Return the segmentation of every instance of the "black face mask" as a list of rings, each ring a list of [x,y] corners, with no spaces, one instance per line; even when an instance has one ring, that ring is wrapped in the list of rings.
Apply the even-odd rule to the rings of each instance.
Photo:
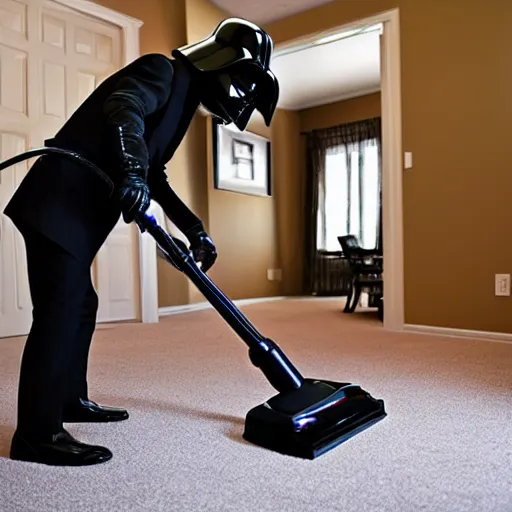
[[[210,113],[225,124],[234,123],[241,132],[246,128],[255,110],[259,110],[269,124],[274,111],[265,110],[265,106],[271,104],[266,96],[275,97],[275,84],[271,79],[268,73],[262,72],[261,68],[249,63],[241,63],[230,68],[206,74],[201,102]]]

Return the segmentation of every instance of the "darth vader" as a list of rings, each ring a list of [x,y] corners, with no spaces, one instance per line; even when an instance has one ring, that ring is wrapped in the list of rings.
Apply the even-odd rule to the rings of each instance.
[[[201,220],[179,197],[168,182],[166,167],[185,135],[197,109],[201,106],[221,123],[234,125],[240,130],[245,130],[254,112],[259,112],[267,125],[271,124],[279,96],[279,84],[270,68],[274,44],[269,35],[253,23],[237,18],[231,18],[220,23],[211,36],[199,42],[174,50],[171,56],[156,54],[143,55],[102,82],[46,145],[76,152],[101,168],[115,184],[115,195],[109,195],[97,176],[77,164],[52,155],[44,155],[35,162],[4,211],[24,236],[34,320],[23,353],[19,385],[17,426],[11,445],[11,458],[53,465],[78,466],[102,463],[113,458],[109,448],[82,443],[64,428],[63,423],[121,421],[130,417],[127,410],[98,404],[90,399],[87,381],[88,356],[96,321],[98,298],[91,279],[91,265],[98,251],[121,216],[129,224],[149,208],[151,199],[160,204],[166,215],[186,237],[195,259],[206,273],[216,261],[216,249]]]

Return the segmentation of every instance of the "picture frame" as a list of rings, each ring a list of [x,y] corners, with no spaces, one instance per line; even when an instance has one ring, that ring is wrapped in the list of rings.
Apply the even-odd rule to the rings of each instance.
[[[271,141],[263,136],[247,131],[240,131],[233,125],[225,125],[212,118],[213,140],[213,166],[214,188],[235,193],[267,197],[271,197]]]

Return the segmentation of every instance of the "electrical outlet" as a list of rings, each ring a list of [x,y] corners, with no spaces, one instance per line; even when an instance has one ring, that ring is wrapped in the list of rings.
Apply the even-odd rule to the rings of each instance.
[[[280,281],[282,278],[282,270],[280,269],[268,269],[267,272],[267,277],[269,281]]]
[[[510,296],[511,292],[510,286],[511,278],[510,274],[495,274],[495,296]]]

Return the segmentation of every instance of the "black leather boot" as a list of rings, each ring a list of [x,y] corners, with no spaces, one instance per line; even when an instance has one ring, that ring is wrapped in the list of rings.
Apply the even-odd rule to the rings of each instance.
[[[23,437],[19,432],[15,431],[12,441],[10,453],[10,459],[15,460],[39,463],[54,466],[86,466],[103,463],[109,461],[113,456],[112,452],[105,447],[85,444],[77,440],[66,431],[63,431],[50,437],[48,440],[34,440]]]
[[[89,400],[79,399],[76,403],[65,406],[63,412],[63,423],[75,423],[90,422],[94,423],[103,422],[109,422],[122,421],[128,419],[129,415],[125,409],[101,406],[94,402]]]

